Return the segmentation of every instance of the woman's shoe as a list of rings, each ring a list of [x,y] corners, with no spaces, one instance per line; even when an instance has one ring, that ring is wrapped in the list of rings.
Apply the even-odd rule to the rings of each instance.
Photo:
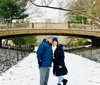
[[[60,85],[62,84],[58,84],[56,85]]]
[[[62,83],[63,81],[63,85],[66,85],[68,81],[69,80],[63,79]]]

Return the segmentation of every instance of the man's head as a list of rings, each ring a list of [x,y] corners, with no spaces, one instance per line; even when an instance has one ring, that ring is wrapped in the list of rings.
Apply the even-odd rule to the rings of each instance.
[[[53,38],[52,37],[48,37],[48,41],[51,45],[53,41]]]
[[[42,42],[45,42],[47,40],[45,39],[44,38]]]

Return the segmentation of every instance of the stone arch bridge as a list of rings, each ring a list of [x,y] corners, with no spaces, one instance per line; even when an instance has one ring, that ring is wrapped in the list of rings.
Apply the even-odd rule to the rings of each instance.
[[[88,38],[92,40],[92,45],[96,46],[100,46],[100,32],[99,28],[95,27],[97,26],[84,25],[80,24],[82,25],[78,24],[77,25],[75,24],[70,24],[70,25],[66,23],[33,23],[30,25],[26,23],[25,25],[24,23],[24,26],[22,26],[18,24],[19,25],[14,24],[8,25],[1,24],[0,29],[0,39],[3,40],[1,39],[6,38],[18,36],[33,35],[54,35],[69,36],[74,36]],[[23,27],[25,26],[26,24],[26,27]]]

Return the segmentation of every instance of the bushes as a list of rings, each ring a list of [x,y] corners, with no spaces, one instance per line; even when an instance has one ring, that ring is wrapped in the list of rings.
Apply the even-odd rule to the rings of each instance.
[[[88,39],[80,38],[76,39],[78,40],[73,41],[73,47],[81,46],[86,45],[86,44],[88,41]]]
[[[91,43],[88,39],[84,38],[79,38],[71,37],[71,41],[66,45],[66,47],[71,48],[75,48],[81,46],[90,45]]]

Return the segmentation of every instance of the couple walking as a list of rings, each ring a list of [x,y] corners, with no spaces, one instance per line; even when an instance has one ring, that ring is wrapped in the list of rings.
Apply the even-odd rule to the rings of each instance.
[[[62,76],[66,75],[68,72],[64,62],[64,56],[65,58],[63,48],[64,47],[60,44],[59,43],[57,37],[51,38],[53,37],[49,37],[48,40],[45,41],[41,43],[37,51],[37,56],[38,62],[40,73],[40,85],[48,85],[48,81],[49,77],[50,68],[52,65],[52,61],[53,63],[53,74],[58,77],[58,84],[56,85],[61,85],[61,81],[63,84],[64,85],[66,85],[67,81],[67,79],[64,79]]]

